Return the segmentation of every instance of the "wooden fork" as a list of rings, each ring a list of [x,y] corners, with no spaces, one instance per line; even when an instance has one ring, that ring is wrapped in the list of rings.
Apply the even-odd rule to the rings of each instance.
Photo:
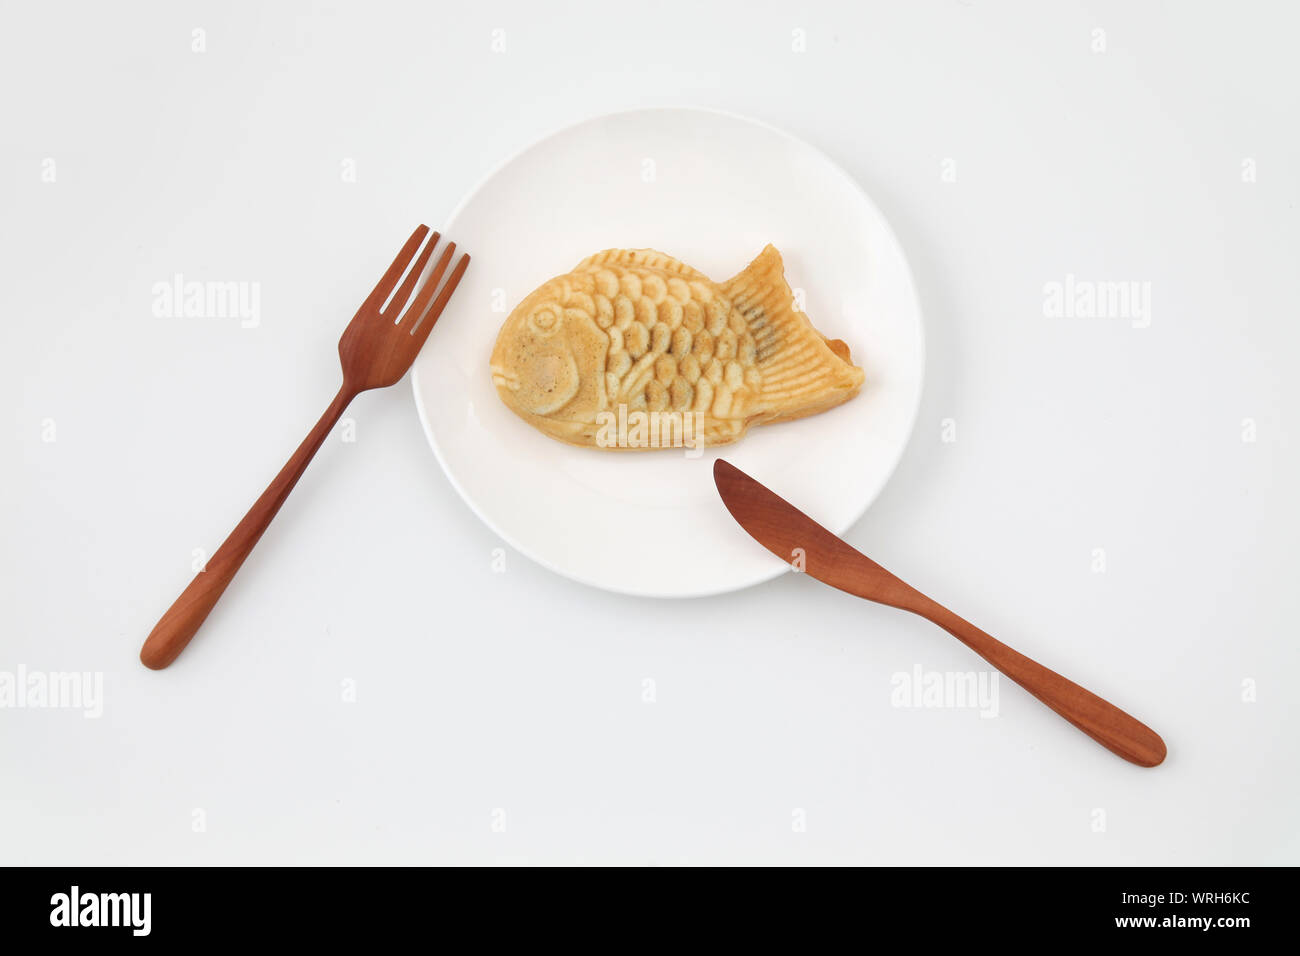
[[[429,228],[421,224],[407,241],[394,261],[346,328],[338,345],[343,374],[343,386],[312,430],[264,492],[207,563],[155,626],[142,647],[140,659],[148,668],[159,669],[169,666],[189,643],[273,519],[313,457],[352,399],[360,392],[394,385],[408,370],[466,270],[470,257],[463,254],[435,299],[433,295],[455,252],[455,243],[449,243],[417,295],[403,311],[440,237],[435,231],[426,243]]]

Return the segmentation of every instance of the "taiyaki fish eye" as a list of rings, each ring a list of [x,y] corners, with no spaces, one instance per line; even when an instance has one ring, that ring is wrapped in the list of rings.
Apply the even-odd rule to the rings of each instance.
[[[559,310],[553,306],[547,305],[537,310],[529,317],[529,324],[532,330],[539,335],[546,336],[552,335],[559,330],[561,323],[561,316]]]

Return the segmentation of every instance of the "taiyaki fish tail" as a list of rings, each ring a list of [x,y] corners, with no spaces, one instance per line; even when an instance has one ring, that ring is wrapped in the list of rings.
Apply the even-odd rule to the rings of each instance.
[[[852,364],[848,345],[841,340],[830,340],[821,335],[795,306],[794,296],[785,279],[782,256],[770,243],[743,271],[721,285],[722,290],[746,319],[756,347],[755,355],[762,382],[757,407],[768,411],[763,420],[769,422],[787,421],[815,414],[847,401],[858,393],[864,381],[864,371]]]

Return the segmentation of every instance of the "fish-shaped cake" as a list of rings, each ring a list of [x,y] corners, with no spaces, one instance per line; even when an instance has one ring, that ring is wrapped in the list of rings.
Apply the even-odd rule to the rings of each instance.
[[[528,295],[508,316],[498,336],[490,361],[493,381],[503,402],[525,421],[554,438],[574,444],[602,448],[651,448],[723,445],[740,439],[751,425],[785,421],[825,411],[855,396],[865,380],[844,342],[822,337],[796,305],[778,251],[770,244],[740,274],[720,284],[670,256],[651,249],[611,249],[586,258],[569,273],[551,279]]]

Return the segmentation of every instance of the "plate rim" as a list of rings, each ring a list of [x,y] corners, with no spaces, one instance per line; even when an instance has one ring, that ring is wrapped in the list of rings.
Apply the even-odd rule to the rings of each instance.
[[[786,130],[750,116],[718,108],[701,106],[656,105],[610,110],[559,126],[527,143],[490,168],[464,194],[443,221],[443,234],[449,234],[459,216],[484,187],[506,168],[542,144],[578,128],[616,117],[640,113],[676,112],[706,114],[749,124],[774,134],[788,142],[808,150],[846,179],[876,216],[900,254],[903,275],[915,306],[918,338],[918,371],[915,395],[908,412],[906,434],[874,493],[840,531],[831,530],[839,537],[851,530],[865,515],[891,481],[914,437],[927,377],[927,333],[925,319],[909,257],[892,224],[858,179],[819,147]],[[448,465],[426,413],[421,387],[417,360],[411,371],[412,393],[423,432],[444,475],[471,513],[512,549],[548,571],[585,586],[620,595],[661,600],[685,600],[737,593],[771,581],[793,570],[790,564],[774,558],[774,567],[746,583],[684,592],[667,592],[619,587],[589,579],[581,574],[563,568],[525,548],[484,513]]]

